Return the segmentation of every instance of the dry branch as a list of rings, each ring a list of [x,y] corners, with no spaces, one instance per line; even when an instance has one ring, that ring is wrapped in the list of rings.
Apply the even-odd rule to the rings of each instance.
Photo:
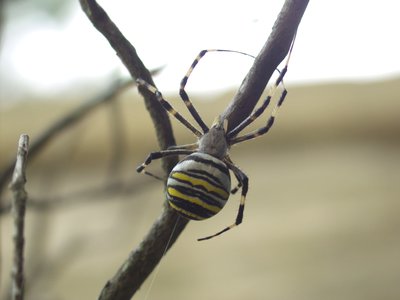
[[[140,180],[135,181],[131,179],[127,179],[123,180],[114,180],[101,185],[100,186],[88,187],[74,191],[70,191],[67,193],[60,195],[45,196],[41,195],[36,197],[31,195],[27,204],[27,209],[34,211],[47,211],[55,209],[61,209],[67,207],[71,207],[85,203],[97,203],[109,201],[116,196],[122,196],[131,195],[149,187],[152,183],[148,181],[144,182]],[[11,206],[11,200],[10,203],[3,204],[0,207],[0,216],[10,212]]]
[[[12,208],[14,223],[14,232],[13,237],[14,247],[13,251],[14,255],[12,272],[11,276],[12,278],[12,291],[11,289],[12,300],[23,300],[24,290],[24,272],[23,270],[24,258],[23,254],[24,250],[24,225],[27,194],[25,190],[26,176],[25,177],[26,162],[29,144],[29,137],[26,135],[21,135],[19,140],[16,163],[10,187],[13,193]]]
[[[234,99],[227,109],[223,114],[228,119],[230,128],[234,127],[244,120],[254,108],[262,92],[265,88],[272,74],[287,53],[307,4],[308,0],[287,0],[284,5],[273,28],[271,35],[257,58]],[[187,221],[182,219],[178,219],[177,215],[165,206],[162,213],[156,221],[137,249],[133,250],[112,279],[108,281],[101,293],[99,300],[115,300],[130,299],[162,258],[165,246],[171,234],[173,227],[178,224],[171,241],[168,245],[171,246],[184,228]],[[135,49],[126,39],[101,7],[93,0],[80,0],[82,8],[92,23],[107,39],[129,71],[133,78],[141,78],[147,82],[154,85],[152,78],[137,55]],[[152,94],[140,89],[155,126],[159,144],[162,150],[175,143],[169,121],[164,110]],[[176,158],[164,165],[164,170],[168,173],[176,162]]]
[[[104,92],[85,102],[80,106],[73,110],[64,117],[58,120],[41,134],[30,144],[30,159],[34,158],[45,146],[62,132],[83,118],[97,107],[102,104],[112,100],[123,91],[130,86],[136,84],[131,80],[124,80],[126,81],[117,80],[110,85]],[[11,176],[15,163],[15,159],[9,162],[0,175],[0,196],[4,186]]]

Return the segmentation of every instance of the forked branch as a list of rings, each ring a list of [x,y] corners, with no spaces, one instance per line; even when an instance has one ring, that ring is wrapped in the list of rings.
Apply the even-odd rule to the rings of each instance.
[[[308,0],[286,0],[282,9],[276,21],[271,34],[242,84],[234,99],[223,114],[229,120],[229,129],[236,127],[251,113],[267,84],[272,74],[287,54],[303,14],[308,4]],[[115,300],[130,299],[162,258],[167,243],[171,235],[173,227],[177,225],[169,245],[170,248],[188,222],[180,218],[177,223],[177,215],[165,206],[163,211],[137,249],[133,250],[112,279],[108,281],[101,293],[99,300]],[[80,0],[82,8],[95,27],[104,35],[127,68],[134,79],[140,78],[149,83],[155,85],[150,75],[138,56],[134,48],[122,34],[103,9],[93,0]],[[155,126],[161,150],[175,144],[169,120],[165,111],[152,94],[140,88]],[[168,173],[177,161],[175,159],[164,164],[164,170]]]

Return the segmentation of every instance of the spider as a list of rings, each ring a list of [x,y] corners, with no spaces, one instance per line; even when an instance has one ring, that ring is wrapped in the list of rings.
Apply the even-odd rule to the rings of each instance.
[[[164,109],[172,115],[194,134],[199,139],[195,143],[186,145],[174,146],[162,151],[151,152],[143,163],[137,168],[137,172],[160,178],[146,171],[145,168],[154,160],[173,155],[186,155],[173,169],[168,176],[166,187],[166,194],[169,205],[180,215],[190,220],[201,220],[209,218],[218,213],[225,205],[230,195],[236,193],[241,187],[241,197],[237,216],[233,224],[214,234],[198,239],[199,241],[210,239],[223,233],[242,223],[246,196],[248,189],[249,180],[247,175],[233,163],[229,156],[228,151],[232,145],[258,137],[268,132],[273,124],[277,113],[287,95],[287,91],[282,81],[287,71],[289,60],[293,46],[293,41],[285,65],[262,104],[237,126],[228,132],[228,120],[219,116],[210,128],[203,121],[190,100],[185,90],[188,78],[200,60],[205,54],[213,51],[238,53],[251,56],[245,53],[231,50],[214,49],[202,50],[194,60],[180,84],[180,95],[190,113],[201,129],[201,132],[175,110],[156,88],[142,79],[137,78],[137,84],[154,94]],[[275,92],[282,83],[283,90],[265,126],[246,134],[238,136],[240,132],[260,116],[268,106]],[[239,183],[231,190],[230,170],[234,175]]]

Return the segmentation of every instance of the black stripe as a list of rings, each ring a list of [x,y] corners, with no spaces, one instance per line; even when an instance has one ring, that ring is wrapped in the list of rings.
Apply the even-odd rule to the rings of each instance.
[[[203,180],[212,185],[223,190],[228,192],[220,180],[220,179],[207,172],[203,170],[191,169],[190,169],[186,171],[180,170],[182,171],[176,171],[188,176]],[[172,172],[169,177],[173,177],[171,176],[176,172]]]
[[[226,165],[221,161],[221,163],[220,164],[215,162],[212,160],[207,159],[200,156],[201,154],[194,153],[194,154],[188,156],[184,159],[181,162],[186,161],[192,160],[196,162],[202,163],[206,165],[210,165],[215,168],[216,168],[220,171],[228,176],[229,176],[229,171]]]
[[[224,200],[226,201],[229,196],[229,192],[224,189],[223,190],[227,193],[228,197],[227,198],[223,198],[219,193],[212,191],[208,191],[205,187],[197,185],[198,186],[193,185],[190,181],[186,181],[181,179],[174,178],[175,181],[182,184],[181,186],[184,188],[203,193],[203,196],[199,196],[202,200],[208,195],[215,196],[213,197],[223,201]],[[175,185],[171,183],[167,186],[176,188],[179,185]],[[192,193],[182,192],[185,194],[196,196],[198,195],[190,194]]]
[[[286,64],[285,66],[279,74],[278,78],[276,79],[275,86],[278,86],[283,79],[283,77],[284,77],[286,73],[288,68]]]
[[[280,107],[282,104],[287,94],[287,90],[285,89],[282,93],[282,94],[278,102],[277,106]]]
[[[180,208],[194,215],[196,215],[200,217],[197,219],[192,216],[184,214],[184,212],[176,211],[180,214],[189,219],[196,220],[209,218],[215,215],[215,213],[206,209],[206,208],[202,207],[198,205],[177,197],[173,197],[175,198],[169,198],[169,202],[173,203],[176,207]]]
[[[217,194],[208,192],[206,191],[195,189],[191,187],[186,187],[182,185],[168,185],[168,188],[173,188],[180,192],[181,193],[190,197],[194,197],[207,204],[210,205],[216,206],[222,208],[227,200],[222,198]],[[218,200],[213,199],[210,195],[210,194],[215,195]],[[170,198],[176,198],[176,197],[169,194],[167,189],[167,193]],[[221,203],[217,201],[220,200],[224,202],[225,203]],[[189,202],[187,200],[183,199],[182,200],[182,201]]]
[[[188,76],[185,76],[181,81],[181,85],[180,83],[181,88],[186,85],[188,78]]]

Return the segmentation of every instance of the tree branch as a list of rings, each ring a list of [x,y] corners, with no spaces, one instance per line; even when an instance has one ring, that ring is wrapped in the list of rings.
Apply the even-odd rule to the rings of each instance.
[[[164,253],[165,245],[171,247],[179,235],[183,230],[188,221],[178,217],[178,215],[168,207],[164,201],[163,210],[160,217],[155,222],[147,235],[139,246],[133,251],[114,276],[114,277],[107,282],[98,299],[111,299],[115,300],[120,299],[130,299],[161,259]],[[149,72],[144,65],[138,56],[135,49],[123,35],[101,7],[93,0],[79,0],[82,8],[96,29],[103,34],[122,61],[134,79],[141,78],[154,86],[154,83]],[[144,97],[145,103],[155,126],[158,141],[161,149],[165,149],[175,144],[175,140],[172,132],[172,127],[166,112],[153,94],[144,89],[140,88],[139,90]],[[163,166],[164,170],[168,175],[177,161],[177,157],[169,157],[163,160]],[[172,238],[171,236],[173,227],[175,228]]]
[[[51,125],[36,138],[31,142],[30,149],[30,158],[31,160],[49,143],[62,132],[78,122],[99,106],[111,101],[128,88],[135,85],[136,83],[130,79],[128,80],[119,79],[115,80],[99,94],[87,100],[83,101],[83,104],[74,109]],[[7,164],[0,175],[0,195],[1,195],[4,187],[11,176],[15,165],[15,160],[13,159]],[[151,70],[151,74],[154,75],[159,74],[160,68]]]
[[[12,276],[12,287],[11,294],[13,300],[23,300],[24,290],[24,272],[23,268],[24,258],[23,251],[24,253],[24,224],[27,195],[25,188],[26,178],[25,174],[27,154],[28,154],[29,140],[28,135],[21,135],[19,141],[16,163],[10,187],[13,193],[12,209],[14,221],[14,232],[13,236],[14,248],[14,257],[11,278]]]
[[[232,102],[223,114],[229,121],[229,127],[233,128],[246,118],[254,108],[273,72],[286,55],[303,14],[309,1],[303,0],[287,0],[274,26],[272,33]],[[156,221],[138,248],[131,252],[128,258],[113,277],[107,283],[100,295],[99,300],[115,300],[130,299],[162,258],[166,246],[171,247],[185,226],[187,221],[179,217],[166,206],[164,201],[164,208],[160,217]],[[82,8],[95,27],[105,36],[131,74],[132,78],[141,78],[153,85],[155,85],[149,74],[137,55],[135,49],[126,39],[100,6],[93,0],[80,0]],[[140,89],[155,126],[160,147],[164,149],[175,143],[169,121],[164,110],[152,94]],[[175,158],[172,162],[163,166],[168,173],[176,162]],[[172,231],[173,235],[169,242]]]
[[[147,82],[155,86],[154,82],[150,73],[138,56],[135,49],[131,43],[127,40],[100,5],[94,0],[80,0],[81,7],[96,29],[103,34],[117,54],[129,72],[133,79],[141,78]],[[155,95],[142,88],[138,88],[144,98],[146,107],[149,112],[156,130],[157,139],[161,149],[166,149],[170,146],[175,145],[175,139],[173,135],[172,128],[168,115],[156,98]],[[163,167],[167,174],[177,162],[177,157],[170,157],[163,160]]]
[[[286,0],[276,20],[271,33],[268,39],[260,52],[256,58],[252,66],[237,92],[232,101],[222,115],[228,119],[228,131],[233,129],[243,121],[252,112],[274,72],[287,54],[308,3],[308,0]]]
[[[114,99],[117,95],[130,86],[136,84],[131,80],[123,81],[119,80],[112,83],[106,90],[106,91],[85,102],[80,106],[73,110],[65,116],[51,125],[30,144],[30,159],[36,156],[43,148],[46,145],[60,133],[68,128],[84,117],[90,112],[101,104],[105,103]],[[11,176],[15,164],[15,160],[11,160],[6,166],[0,176],[0,196],[4,186]]]

